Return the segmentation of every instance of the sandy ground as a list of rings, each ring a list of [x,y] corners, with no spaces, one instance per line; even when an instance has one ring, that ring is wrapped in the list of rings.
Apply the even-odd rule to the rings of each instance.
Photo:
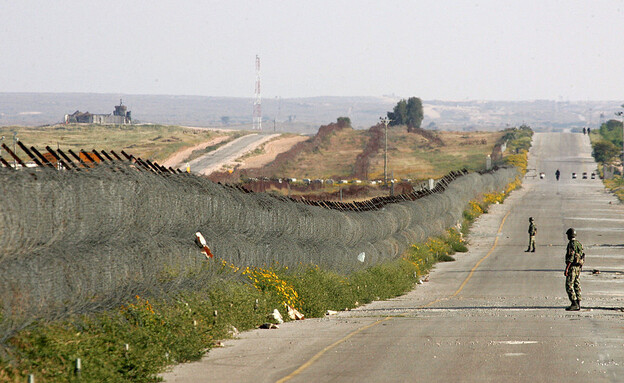
[[[179,126],[181,127],[189,129],[201,131],[204,130],[209,130],[217,132],[221,131],[222,132],[233,132],[237,130],[237,129],[230,128],[212,127],[207,127],[187,126]]]
[[[240,169],[251,168],[261,168],[274,160],[279,154],[287,151],[300,142],[307,140],[309,136],[289,136],[291,137],[281,138],[269,142],[264,145],[264,153],[259,155],[246,158],[241,162],[239,167]]]
[[[228,138],[228,136],[220,136],[211,140],[204,142],[192,147],[183,149],[175,153],[164,161],[161,166],[176,168],[182,166],[184,159],[188,158],[194,150],[200,150],[210,146],[215,145],[222,142]]]

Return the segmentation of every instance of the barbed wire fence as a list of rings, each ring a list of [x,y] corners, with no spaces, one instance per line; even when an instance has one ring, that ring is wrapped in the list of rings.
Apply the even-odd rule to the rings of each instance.
[[[344,274],[399,256],[411,244],[441,233],[458,222],[467,203],[481,193],[502,190],[517,174],[515,168],[505,168],[485,174],[473,173],[454,176],[435,192],[418,194],[418,198],[399,197],[364,208],[348,209],[303,203],[262,193],[248,193],[189,174],[139,171],[129,163],[115,162],[77,171],[58,171],[46,166],[18,171],[0,167],[0,300],[2,307],[0,343],[34,320],[52,320],[76,313],[85,313],[118,307],[136,294],[167,295],[217,282],[222,276],[216,267],[203,267],[209,262],[194,244],[195,232],[201,231],[216,257],[240,266],[259,266],[277,263],[288,267],[313,263]],[[366,254],[364,262],[357,260],[360,253]]]

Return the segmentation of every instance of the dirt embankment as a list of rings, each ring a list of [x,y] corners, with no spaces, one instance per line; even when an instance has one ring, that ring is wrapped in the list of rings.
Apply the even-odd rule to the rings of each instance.
[[[430,144],[434,144],[438,146],[445,146],[445,142],[436,134],[430,130],[426,130],[422,128],[418,127],[419,128],[413,128],[413,129],[409,131],[412,133],[419,134],[430,142]]]
[[[368,142],[362,153],[357,156],[354,167],[353,177],[357,179],[366,179],[368,175],[371,157],[375,155],[382,147],[384,142],[384,125],[379,124],[370,128],[368,133],[370,137]]]
[[[367,179],[369,174],[371,159],[383,148],[384,142],[384,124],[379,124],[369,128],[369,140],[362,153],[357,156],[354,167],[353,178],[360,179]],[[421,128],[412,128],[410,132],[421,136],[427,140],[430,146],[444,146],[445,142],[435,133]]]
[[[208,177],[215,182],[236,183],[243,177],[273,177],[278,173],[280,168],[287,162],[295,160],[299,154],[305,151],[311,151],[318,147],[322,144],[326,137],[339,130],[347,128],[352,128],[346,123],[342,121],[341,122],[333,123],[327,125],[321,126],[315,136],[305,141],[300,142],[295,145],[288,151],[278,154],[273,161],[269,163],[265,166],[260,168],[248,168],[244,169],[240,168],[235,169],[232,173],[224,172],[217,172],[213,173]]]

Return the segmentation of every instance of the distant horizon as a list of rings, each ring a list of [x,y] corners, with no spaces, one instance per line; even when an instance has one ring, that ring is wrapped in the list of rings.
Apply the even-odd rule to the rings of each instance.
[[[376,96],[366,95],[314,95],[316,96],[274,97],[267,96],[261,100],[272,102],[279,99],[302,99],[325,98],[360,98],[399,99],[406,99],[410,97],[417,97],[424,101],[455,102],[505,102],[516,103],[542,101],[568,103],[591,102],[624,102],[624,99],[549,99],[545,98],[525,99],[453,99],[431,98],[425,98],[415,95],[404,96],[394,95],[380,95]],[[235,99],[245,99],[254,100],[253,96],[248,97],[240,96],[224,96],[212,95],[190,94],[175,94],[129,93],[99,92],[81,91],[5,91],[0,91],[0,94],[64,94],[81,95],[79,94],[102,95],[115,95],[115,97],[132,96],[151,96],[166,97],[170,96],[179,97],[201,97],[212,98]]]
[[[70,92],[0,92],[0,126],[16,125],[39,126],[62,122],[65,115],[78,111],[96,114],[110,114],[121,98],[131,113],[134,122],[189,126],[220,127],[246,126],[252,123],[253,99],[244,97],[189,95],[170,95]],[[621,110],[622,101],[596,100],[442,100],[423,100],[424,114],[423,127],[433,129],[470,130],[479,129],[491,130],[524,124],[545,129],[555,129],[592,126],[605,119],[618,118],[613,114]],[[339,117],[349,117],[355,129],[367,128],[379,123],[379,119],[393,109],[401,96],[325,96],[290,98],[265,98],[262,102],[263,130],[290,131],[313,133],[320,126],[333,122]]]

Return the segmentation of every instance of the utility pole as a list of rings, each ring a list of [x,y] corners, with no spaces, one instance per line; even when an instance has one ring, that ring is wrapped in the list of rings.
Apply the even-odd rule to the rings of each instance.
[[[624,116],[623,117],[623,127],[622,125],[623,131],[623,149],[622,160],[623,168],[624,166]],[[624,108],[624,104],[623,104],[620,106]],[[621,111],[620,110],[620,114],[623,115],[624,115]]]
[[[262,120],[261,97],[260,72],[260,59],[258,55],[256,55],[256,61],[255,65],[256,71],[255,97],[253,111],[253,130],[262,130]]]
[[[387,151],[388,147],[387,140],[387,133],[388,125],[390,121],[387,117],[380,117],[380,122],[384,124],[385,130],[385,139],[384,160],[384,185],[388,186],[387,185],[388,178],[387,177]]]
[[[615,114],[621,117],[622,117],[622,125],[623,139],[622,150],[622,154],[621,158],[623,166],[624,166],[624,113],[623,111],[619,111],[615,113]],[[624,108],[624,104],[623,104],[620,106]]]
[[[274,133],[276,130],[276,120],[280,118],[281,108],[281,96],[276,96],[275,98],[277,102],[277,112],[275,117],[274,118]]]

